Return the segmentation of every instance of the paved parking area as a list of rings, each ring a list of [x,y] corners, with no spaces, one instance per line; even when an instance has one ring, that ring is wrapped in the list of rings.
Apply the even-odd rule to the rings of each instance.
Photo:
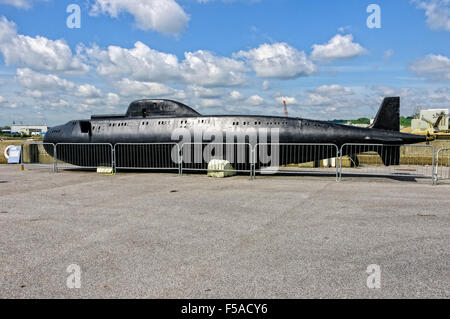
[[[39,298],[115,297],[160,298],[380,298],[450,297],[450,185],[432,186],[429,180],[398,180],[386,178],[347,178],[339,184],[331,177],[295,176],[278,176],[262,177],[252,181],[246,175],[223,179],[208,178],[204,175],[177,176],[169,173],[121,173],[114,176],[99,175],[93,172],[67,171],[55,174],[47,170],[33,169],[22,172],[15,166],[0,165],[0,297]],[[366,268],[372,264],[381,266],[381,289],[368,289]],[[66,284],[69,274],[66,270],[71,263],[81,267],[81,289],[69,289]]]

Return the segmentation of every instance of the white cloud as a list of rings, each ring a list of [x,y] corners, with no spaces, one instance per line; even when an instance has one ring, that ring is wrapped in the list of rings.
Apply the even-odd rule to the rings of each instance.
[[[80,104],[84,104],[92,106],[93,105],[98,105],[100,103],[100,99],[96,98],[84,98],[83,100],[82,98],[82,103]]]
[[[49,1],[47,0],[0,0],[0,4],[5,4],[14,6],[18,8],[27,9],[31,7],[34,2],[43,1]]]
[[[106,99],[108,105],[118,105],[120,101],[120,97],[116,94],[111,92],[107,94]]]
[[[64,40],[50,40],[44,37],[39,36],[33,37],[17,34],[17,29],[15,24],[4,17],[0,17],[0,51],[3,55],[5,60],[5,64],[9,66],[13,65],[31,68],[35,70],[42,70],[56,72],[84,72],[88,71],[88,67],[77,57],[73,55],[71,49]]]
[[[211,98],[203,98],[205,99],[200,99],[200,105],[203,107],[209,108],[216,107],[223,107],[223,102],[221,99]]]
[[[244,64],[240,61],[225,57],[218,57],[207,51],[200,50],[193,53],[189,52],[185,54],[185,58],[180,66],[180,74],[184,79],[185,82],[206,86],[237,86],[243,84],[245,80],[245,74],[246,68]]]
[[[399,96],[403,98],[410,97],[413,92],[412,92],[410,88],[396,88],[385,86],[375,86],[374,88],[377,93],[378,93],[380,100],[388,96]]]
[[[254,3],[262,1],[260,0],[195,0],[199,3],[208,3],[216,1],[220,1],[224,3],[242,2]]]
[[[63,99],[60,99],[55,102],[51,102],[49,105],[53,108],[62,108],[69,107],[70,105],[70,103]]]
[[[279,109],[282,108],[283,101],[285,100],[289,111],[290,110],[289,106],[294,106],[301,107],[305,110],[309,109],[314,111],[312,112],[322,112],[331,107],[336,108],[351,105],[351,101],[358,97],[353,94],[351,89],[340,87],[339,89],[332,86],[324,86],[311,90],[305,90],[295,97],[293,96],[277,94],[275,99],[276,103],[280,105]]]
[[[389,49],[385,51],[383,57],[385,61],[389,61],[391,58],[395,53],[396,52],[392,49]]]
[[[184,60],[180,62],[175,55],[161,52],[150,48],[141,42],[136,42],[134,48],[128,49],[115,46],[110,46],[105,51],[96,46],[89,48],[79,47],[79,53],[96,65],[99,74],[108,78],[116,79],[122,77],[127,77],[134,80],[148,82],[175,82],[184,83],[201,86],[238,86],[245,82],[245,71],[247,70],[244,63],[240,61],[225,57],[219,57],[210,52],[201,50],[194,52],[186,52]]]
[[[310,93],[308,96],[308,97],[303,104],[307,105],[316,106],[320,106],[329,105],[333,101],[330,97],[315,93]]]
[[[441,102],[446,103],[450,102],[450,94],[440,93],[434,93],[429,95],[430,99],[431,99],[437,102]]]
[[[264,80],[262,84],[262,89],[265,90],[269,90],[271,86],[270,82],[268,80]]]
[[[61,78],[56,75],[52,74],[45,74],[39,73],[27,68],[16,69],[16,78],[19,84],[28,89],[33,90],[55,91],[58,90],[71,90],[75,88],[75,84],[74,83]]]
[[[135,43],[134,48],[130,49],[123,48],[116,46],[109,46],[106,50],[102,50],[96,45],[90,48],[82,47],[78,48],[79,54],[83,55],[92,62],[97,65],[97,71],[100,75],[108,77],[116,78],[124,76],[128,76],[139,81],[158,81],[165,82],[171,80],[179,79],[179,64],[178,59],[175,55],[163,53],[150,48],[139,41]]]
[[[54,74],[49,74],[39,73],[27,68],[16,70],[16,79],[19,84],[26,89],[23,96],[36,100],[40,100],[41,104],[49,105],[53,108],[61,107],[69,105],[68,101],[73,102],[71,105],[75,106],[76,104],[77,98],[87,105],[101,104],[103,96],[102,91],[90,84],[84,84],[78,85],[72,82],[62,78]],[[106,96],[107,103],[112,103],[117,104],[118,95],[111,93]]]
[[[31,90],[27,89],[25,92],[25,96],[31,97],[35,99],[41,99],[43,97],[43,93],[39,90]]]
[[[229,93],[229,98],[234,101],[238,101],[244,99],[244,96],[238,91],[234,90]]]
[[[450,0],[438,0],[420,1],[416,0],[415,2],[419,8],[424,9],[427,23],[431,29],[438,30],[443,30],[450,31]]]
[[[253,95],[246,100],[246,104],[251,104],[249,105],[257,106],[262,105],[265,101],[261,96],[257,95]]]
[[[20,105],[19,103],[9,103],[7,104],[3,104],[4,107],[14,109],[18,108]]]
[[[4,102],[5,102],[5,98],[1,96],[0,97],[0,104]]]
[[[432,80],[450,80],[450,59],[446,56],[430,54],[425,57],[419,59],[412,63],[409,67],[416,75],[431,79]]]
[[[294,97],[286,96],[280,96],[276,98],[277,103],[282,104],[283,104],[284,100],[286,102],[287,106],[292,105],[298,105],[300,104],[298,100]]]
[[[123,96],[134,97],[154,97],[169,96],[178,92],[174,89],[161,83],[149,82],[143,82],[131,80],[126,78],[119,81],[115,83],[116,89],[119,94]]]
[[[310,57],[314,60],[323,60],[346,59],[351,58],[362,55],[367,53],[367,50],[357,43],[353,42],[353,35],[349,34],[347,35],[343,35],[337,34],[325,44],[321,45],[317,44],[313,45],[313,50]]]
[[[189,17],[177,2],[173,0],[95,0],[90,12],[90,14],[95,16],[101,14],[109,15],[113,18],[117,18],[122,13],[127,13],[133,16],[138,28],[144,30],[153,30],[168,34],[177,34],[185,28],[189,20]]]
[[[353,91],[349,88],[345,87],[335,84],[331,85],[324,85],[314,89],[314,92],[325,96],[334,96],[345,95],[349,95],[353,94]]]
[[[351,30],[351,26],[347,25],[348,26],[343,26],[338,28],[338,31],[342,33],[346,33],[350,31]]]
[[[316,72],[317,70],[316,66],[308,59],[305,53],[294,48],[285,43],[276,43],[272,44],[263,44],[257,48],[246,51],[241,51],[233,55],[236,58],[244,58],[253,69],[258,77],[269,78],[290,79],[310,75]]]
[[[394,96],[396,92],[396,90],[390,87],[386,86],[375,86],[374,89],[382,96]]]
[[[429,98],[436,102],[441,103],[446,103],[450,102],[450,87],[445,87],[437,89],[435,91],[430,93]]]
[[[17,28],[14,22],[10,21],[8,21],[4,16],[0,18],[0,43],[4,44],[3,43],[11,40],[15,37],[17,36]]]
[[[75,95],[79,97],[90,98],[96,98],[101,96],[101,91],[94,86],[89,84],[85,84],[78,86],[77,91],[76,89]]]
[[[223,91],[221,89],[213,88],[207,88],[199,86],[193,85],[191,85],[187,87],[188,92],[199,98],[219,98],[223,95]]]

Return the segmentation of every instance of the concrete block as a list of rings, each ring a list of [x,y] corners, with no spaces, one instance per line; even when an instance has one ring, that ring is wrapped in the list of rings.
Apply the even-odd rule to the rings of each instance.
[[[208,164],[208,175],[209,177],[222,178],[236,175],[236,172],[230,162],[226,160],[212,159]]]

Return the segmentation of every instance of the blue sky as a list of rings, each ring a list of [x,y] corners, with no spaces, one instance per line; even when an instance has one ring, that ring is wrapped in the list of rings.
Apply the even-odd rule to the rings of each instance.
[[[374,115],[383,97],[389,95],[402,96],[402,115],[409,115],[417,108],[450,107],[450,0],[345,1],[253,0],[133,0],[83,0],[79,1],[31,0],[0,0],[0,126],[13,122],[59,124],[75,118],[85,118],[95,113],[123,113],[134,98],[169,98],[181,101],[206,114],[283,114],[282,101],[287,100],[290,115],[321,119],[369,117]],[[69,29],[66,24],[68,4],[78,4],[81,10],[81,28]],[[380,6],[381,28],[368,28],[366,21],[370,14],[365,10],[372,2]]]

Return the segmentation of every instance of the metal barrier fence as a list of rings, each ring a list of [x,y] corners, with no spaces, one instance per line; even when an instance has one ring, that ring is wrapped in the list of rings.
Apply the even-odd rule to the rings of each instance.
[[[343,174],[356,175],[396,176],[402,176],[426,178],[434,179],[434,148],[430,145],[393,145],[371,144],[344,144],[340,150],[340,181]]]
[[[436,159],[436,164],[435,181],[436,185],[440,180],[443,180],[450,179],[450,148],[442,148],[437,152]]]
[[[254,157],[255,168],[254,177],[256,173],[263,174],[274,174],[278,173],[295,174],[321,174],[336,175],[337,181],[339,177],[339,150],[337,145],[333,144],[318,144],[296,143],[279,143],[275,144],[267,143],[260,143],[255,145]]]
[[[55,145],[56,157],[56,167],[59,168],[80,168],[78,167],[86,168],[109,167],[114,168],[114,162],[113,145],[106,143],[59,143]]]
[[[51,143],[23,143],[21,146],[21,160],[20,160],[22,168],[26,166],[51,167],[53,171],[56,171],[56,159],[52,156],[56,153],[55,149],[55,145]]]
[[[250,144],[246,143],[184,143],[181,147],[180,157],[181,168],[180,175],[185,171],[208,171],[208,164],[212,159],[227,160],[233,167],[233,169],[213,169],[217,172],[223,172],[230,171],[250,173],[251,177],[253,172],[253,153],[252,155],[253,150]]]
[[[429,178],[435,183],[439,180],[450,179],[450,148],[444,148],[435,153],[433,146],[427,145],[344,144],[340,149],[334,144],[260,143],[253,146],[247,143],[186,143],[180,146],[176,143],[142,143],[136,144],[120,143],[113,146],[107,143],[26,143],[22,144],[21,165],[51,167],[55,172],[59,168],[96,168],[100,166],[110,167],[114,169],[146,169],[177,170],[180,175],[185,171],[207,171],[210,159],[228,160],[233,166],[233,171],[249,173],[253,178],[258,174],[294,173],[311,174],[329,174],[336,175],[338,181],[345,175],[402,176]]]
[[[180,149],[178,143],[139,143],[133,144],[123,143],[119,143],[114,146],[114,169],[144,169],[177,170],[180,174]]]

